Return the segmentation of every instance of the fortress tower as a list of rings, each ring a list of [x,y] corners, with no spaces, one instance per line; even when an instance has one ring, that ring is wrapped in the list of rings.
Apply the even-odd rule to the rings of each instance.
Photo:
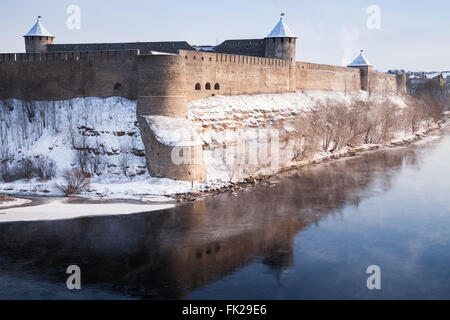
[[[51,35],[41,22],[41,16],[39,16],[36,23],[24,37],[25,41],[26,53],[38,53],[47,52],[47,45],[53,44],[55,37]]]
[[[360,54],[348,67],[354,68],[358,68],[360,69],[361,79],[361,90],[368,91],[370,91],[370,84],[373,67],[363,55],[364,50],[360,50]]]
[[[284,13],[282,14],[279,22],[268,36],[264,39],[265,45],[265,58],[273,58],[286,60],[290,61],[295,64],[296,60],[296,42],[297,38],[294,34],[289,28],[283,20]]]

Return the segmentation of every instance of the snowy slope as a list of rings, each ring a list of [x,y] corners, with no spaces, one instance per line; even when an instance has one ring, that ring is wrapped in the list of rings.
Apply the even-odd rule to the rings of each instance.
[[[56,163],[57,173],[56,178],[51,181],[25,180],[0,184],[0,192],[31,194],[61,194],[55,184],[62,183],[61,177],[65,170],[79,166],[81,156],[88,172],[92,174],[91,184],[92,196],[108,196],[114,198],[126,198],[139,199],[148,194],[165,195],[192,190],[190,184],[162,179],[155,179],[150,177],[146,168],[145,154],[136,118],[136,102],[115,97],[105,99],[99,98],[88,98],[65,101],[47,102],[48,101],[30,103],[17,100],[0,101],[0,140],[1,144],[0,157],[3,168],[11,172],[25,159],[33,158],[45,155]]]
[[[68,169],[82,166],[92,175],[90,191],[84,196],[135,199],[147,199],[152,195],[168,195],[193,191],[191,183],[150,177],[146,168],[145,153],[136,119],[136,102],[117,97],[107,98],[89,98],[50,102],[29,102],[17,100],[0,101],[0,193],[46,195],[61,195],[57,185],[62,183],[62,174]],[[304,117],[312,110],[330,104],[350,106],[356,102],[368,101],[369,95],[364,91],[348,93],[336,91],[301,91],[293,93],[229,96],[216,96],[188,103],[189,121],[155,116],[147,119],[160,140],[167,144],[203,144],[209,184],[224,183],[262,174],[275,174],[280,168],[299,164],[296,158],[304,142],[298,134],[298,120]],[[12,172],[27,159],[34,159],[45,156],[56,163],[56,177],[49,181],[41,181],[37,178],[2,181],[2,170]],[[277,163],[263,163],[237,165],[228,159],[242,159],[246,161],[254,155],[259,159],[268,154],[267,145],[276,139],[278,135],[282,143],[274,146],[278,152]],[[404,98],[400,96],[393,96],[388,99],[399,110],[407,108]],[[326,150],[315,155],[308,160],[316,160],[329,156],[330,152]],[[179,135],[174,137],[173,125],[182,129]],[[404,132],[398,132],[396,138],[404,138]],[[372,100],[381,100],[382,96],[371,96]],[[194,189],[204,188],[204,185],[194,184]],[[333,152],[346,152],[345,148]]]

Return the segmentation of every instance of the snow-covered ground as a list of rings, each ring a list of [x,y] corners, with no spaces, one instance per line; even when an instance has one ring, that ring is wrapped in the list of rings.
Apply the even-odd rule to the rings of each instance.
[[[57,186],[63,183],[62,176],[66,170],[81,166],[92,175],[90,189],[79,196],[91,198],[129,199],[146,200],[167,200],[166,196],[203,189],[207,185],[217,185],[261,174],[275,174],[279,168],[301,164],[292,160],[297,148],[298,139],[291,139],[296,133],[297,128],[290,123],[316,107],[330,103],[349,106],[356,101],[368,101],[368,92],[312,91],[301,91],[294,93],[229,96],[216,96],[188,103],[189,121],[177,119],[184,131],[190,124],[195,129],[177,138],[173,138],[173,130],[166,128],[175,123],[172,118],[154,117],[147,119],[162,142],[190,144],[202,142],[209,181],[206,185],[150,177],[146,168],[145,153],[136,118],[136,102],[117,97],[107,98],[89,98],[50,102],[29,102],[17,100],[0,101],[0,193],[8,194],[58,196],[63,194]],[[2,181],[2,173],[13,172],[23,164],[25,159],[34,159],[48,157],[56,166],[56,177],[47,181],[37,178]],[[266,149],[278,135],[287,138],[281,146],[278,162],[243,166],[239,168],[226,162],[228,157],[239,157],[260,152],[269,153]],[[406,107],[404,99],[399,95],[388,98],[400,109]],[[309,160],[318,160],[331,156],[326,152],[322,152]],[[407,138],[404,132],[398,132],[397,139]],[[335,150],[335,154],[344,153],[348,150]],[[382,99],[373,95],[370,99]]]
[[[204,143],[204,154],[209,183],[218,183],[226,181],[238,181],[253,176],[274,174],[283,168],[304,165],[313,162],[344,154],[350,150],[346,147],[332,152],[323,151],[317,153],[310,159],[298,161],[294,159],[301,139],[298,134],[295,121],[306,116],[311,110],[328,105],[339,105],[349,107],[356,102],[369,102],[380,103],[384,97],[375,95],[370,96],[366,91],[353,92],[335,91],[300,91],[293,93],[228,96],[214,96],[188,103],[189,117]],[[406,104],[402,96],[393,95],[387,98],[391,103],[399,109],[405,108]],[[407,135],[402,131],[397,134],[398,139],[411,138],[413,135]],[[267,161],[257,161],[252,164],[248,157],[259,158],[267,158]],[[276,158],[272,152],[270,162],[268,155],[270,150],[275,150]],[[367,150],[376,145],[365,145]],[[273,144],[272,140],[278,140],[279,144]]]
[[[23,199],[19,199],[15,198],[15,199],[11,201],[1,202],[0,200],[0,210],[4,208],[9,208],[13,207],[20,206],[27,204],[31,202],[31,200]]]
[[[339,91],[300,91],[292,93],[225,96],[216,96],[210,97],[200,100],[193,101],[188,104],[189,110],[189,117],[194,122],[197,127],[212,128],[216,130],[227,129],[233,129],[243,127],[255,127],[272,122],[289,119],[294,119],[305,112],[310,110],[319,105],[323,105],[328,102],[333,103],[337,103],[348,106],[355,101],[366,101],[370,98],[366,91],[349,92]],[[388,98],[394,103],[401,107],[405,107],[405,103],[400,96],[393,96]],[[371,96],[376,99],[380,100],[382,96]]]
[[[42,181],[38,178],[4,182],[0,180],[0,193],[27,195],[64,195],[57,186],[63,183],[62,175],[66,170],[80,166],[80,159],[92,176],[89,191],[81,196],[147,200],[155,200],[154,195],[163,196],[193,191],[191,183],[162,179],[156,179],[149,176],[146,165],[144,148],[136,119],[136,102],[121,98],[114,97],[105,99],[99,98],[90,98],[51,102],[44,101],[30,103],[18,100],[0,101],[0,140],[1,144],[0,155],[0,175],[3,170],[11,173],[19,167],[24,160],[44,156],[54,161],[56,165],[56,177],[49,181]]]
[[[82,217],[101,216],[125,215],[170,209],[176,206],[173,204],[155,204],[149,205],[125,203],[79,204],[68,203],[61,199],[56,199],[40,205],[29,207],[19,207],[3,209],[0,208],[0,223],[5,222],[43,221],[73,219]]]

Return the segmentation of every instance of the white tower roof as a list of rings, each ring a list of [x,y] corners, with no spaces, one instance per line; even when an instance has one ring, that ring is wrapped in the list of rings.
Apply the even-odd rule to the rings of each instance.
[[[24,37],[39,36],[46,37],[50,37],[55,38],[49,32],[43,25],[41,22],[41,16],[39,16],[36,23]]]
[[[356,67],[373,66],[368,61],[363,55],[364,50],[361,50],[360,55],[347,67]]]
[[[280,20],[273,30],[271,32],[266,38],[297,38],[294,33],[290,30],[286,23],[282,20],[284,15],[283,13],[280,19]]]

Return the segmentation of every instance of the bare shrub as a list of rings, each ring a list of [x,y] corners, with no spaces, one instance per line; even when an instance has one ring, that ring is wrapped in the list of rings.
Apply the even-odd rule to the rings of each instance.
[[[87,158],[87,166],[91,175],[98,175],[98,176],[102,175],[102,172],[104,168],[104,159],[103,157],[99,152],[95,153],[91,156]]]
[[[48,157],[44,156],[39,156],[38,158],[34,160],[33,169],[34,173],[40,178],[46,180],[48,180],[52,178],[56,175],[56,164],[53,160]]]
[[[15,200],[14,197],[9,196],[5,194],[0,194],[0,204],[6,202],[10,202]]]
[[[19,164],[18,168],[18,172],[23,176],[23,179],[30,179],[35,177],[35,175],[34,162],[32,158],[24,158]]]
[[[10,165],[9,160],[2,160],[0,163],[0,176],[4,182],[9,182],[26,179],[39,178],[47,180],[53,178],[56,174],[56,165],[54,161],[49,158],[45,156],[36,156],[34,157],[30,157],[24,158],[19,161],[14,165]]]
[[[87,150],[83,150],[79,149],[78,151],[77,149],[77,163],[78,165],[81,169],[84,172],[88,171],[88,168],[89,154]]]
[[[119,166],[124,176],[128,176],[128,169],[130,168],[129,163],[129,156],[128,152],[124,150],[121,154],[119,158]]]
[[[8,182],[9,172],[9,167],[8,162],[7,160],[4,160],[0,161],[0,177],[1,181],[6,182]]]
[[[66,195],[64,196],[69,196],[74,194],[78,194],[85,191],[89,188],[90,180],[89,175],[76,168],[65,171],[63,176],[64,182],[62,185],[58,185],[58,188]]]
[[[409,99],[408,104],[409,108],[403,110],[404,114],[404,121],[405,131],[409,131],[413,134],[419,130],[421,123],[425,117],[424,103],[416,99]]]
[[[381,120],[380,124],[381,134],[380,139],[383,143],[387,142],[391,139],[391,135],[395,128],[398,121],[397,112],[397,108],[388,100],[384,100],[381,105],[381,116],[380,120]]]

